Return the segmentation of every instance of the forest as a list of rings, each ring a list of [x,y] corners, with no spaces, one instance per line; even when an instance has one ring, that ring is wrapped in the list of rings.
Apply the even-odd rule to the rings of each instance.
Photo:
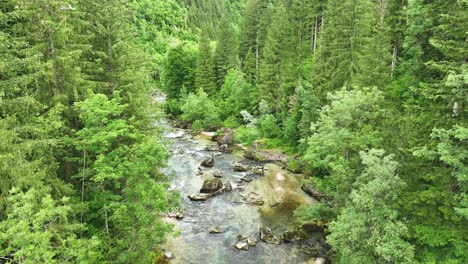
[[[0,263],[183,263],[162,258],[167,240],[181,235],[176,225],[164,217],[183,207],[185,197],[171,187],[172,175],[163,171],[174,152],[164,136],[168,128],[156,120],[164,119],[194,135],[207,131],[233,134],[233,144],[253,149],[273,150],[288,158],[283,165],[286,170],[303,175],[300,186],[315,198],[315,203],[295,208],[291,214],[296,229],[311,225],[320,229],[329,249],[323,256],[327,263],[420,263],[461,264],[468,262],[468,0],[57,0],[0,0]],[[239,263],[234,260],[211,262],[206,263]],[[253,263],[274,263],[252,258]],[[155,98],[162,93],[165,99],[162,103]]]

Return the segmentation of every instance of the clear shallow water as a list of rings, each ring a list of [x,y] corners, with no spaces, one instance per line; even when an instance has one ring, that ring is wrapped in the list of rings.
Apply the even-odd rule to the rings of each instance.
[[[211,198],[204,202],[195,202],[187,198],[187,194],[198,193],[205,178],[211,178],[210,170],[206,170],[205,175],[197,176],[198,167],[203,160],[211,156],[213,152],[205,151],[205,147],[216,143],[201,139],[194,139],[177,129],[167,134],[172,154],[168,162],[168,167],[162,171],[169,175],[171,180],[171,189],[181,192],[183,212],[185,217],[181,220],[170,219],[175,225],[176,229],[180,231],[180,236],[170,239],[163,248],[173,253],[174,257],[170,263],[198,264],[205,263],[245,263],[302,263],[309,258],[298,251],[299,247],[295,244],[270,245],[259,241],[256,247],[250,247],[249,251],[240,251],[234,248],[238,235],[251,235],[259,240],[258,231],[261,226],[268,226],[278,235],[292,225],[292,209],[298,204],[311,203],[311,199],[300,190],[299,176],[291,175],[272,164],[267,164],[265,176],[256,176],[252,182],[242,185],[238,180],[246,174],[232,171],[234,164],[243,160],[242,153],[237,152],[215,156],[215,165],[212,169],[223,172],[222,182],[231,181],[234,190]],[[241,202],[242,196],[253,196],[262,198],[265,202],[264,206],[247,205]],[[218,234],[211,234],[207,231],[216,226],[222,227],[223,233]],[[277,206],[271,207],[277,202],[282,202]]]

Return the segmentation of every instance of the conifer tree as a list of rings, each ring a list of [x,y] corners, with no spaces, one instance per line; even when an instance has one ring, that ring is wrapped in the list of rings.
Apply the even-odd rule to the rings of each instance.
[[[217,36],[217,43],[214,56],[214,60],[216,69],[216,74],[217,84],[220,89],[224,83],[224,79],[228,71],[237,67],[237,35],[228,17],[224,17],[221,21],[220,28],[219,32]]]
[[[202,89],[209,95],[214,95],[217,91],[215,67],[213,59],[212,51],[208,35],[205,31],[201,36],[200,39],[197,57],[196,61],[195,76],[195,87],[198,89]]]
[[[327,92],[333,91],[345,85],[350,85],[350,82],[359,71],[359,61],[363,56],[365,47],[369,44],[369,39],[372,33],[372,29],[375,24],[375,4],[369,0],[349,0],[343,1],[331,0],[326,3],[324,18],[325,23],[321,36],[318,64],[314,73],[314,83],[317,86],[319,98],[323,100]]]

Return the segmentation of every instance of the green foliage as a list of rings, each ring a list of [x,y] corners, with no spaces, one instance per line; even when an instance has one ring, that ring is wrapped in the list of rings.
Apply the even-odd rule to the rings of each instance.
[[[209,95],[213,95],[217,92],[216,75],[214,62],[212,52],[210,40],[207,33],[203,32],[200,38],[197,57],[196,61],[195,76],[195,87],[198,89],[202,89],[208,93]]]
[[[275,117],[271,114],[265,114],[267,115],[262,115],[258,120],[257,122],[259,131],[263,137],[267,137],[271,138],[279,136],[281,131],[279,126],[277,125],[277,121]]]
[[[308,162],[314,167],[316,171],[327,179],[320,188],[327,193],[333,193],[333,196],[336,200],[337,205],[343,205],[347,197],[351,190],[351,186],[355,179],[357,170],[359,169],[360,160],[359,151],[364,150],[370,147],[376,147],[380,145],[381,140],[379,131],[373,125],[377,124],[379,119],[384,117],[385,110],[381,108],[381,103],[383,99],[382,93],[375,88],[370,89],[354,90],[351,91],[342,90],[328,96],[331,104],[322,108],[319,120],[313,124],[314,132],[308,139],[309,145],[304,158]]]
[[[218,108],[214,104],[208,97],[208,95],[201,88],[196,94],[190,93],[186,99],[181,109],[183,113],[181,116],[181,119],[192,123],[198,121],[195,128],[214,129],[220,126],[221,122],[218,112],[219,112]]]
[[[236,129],[235,141],[243,144],[249,146],[251,145],[253,141],[257,140],[261,136],[259,132],[256,127],[251,127],[241,126]]]
[[[224,83],[219,93],[220,99],[218,105],[220,108],[222,118],[227,118],[231,117],[241,119],[241,111],[244,110],[250,111],[252,107],[252,87],[244,78],[244,74],[237,70],[230,70],[227,75]]]
[[[330,222],[336,218],[336,212],[325,204],[320,202],[317,202],[310,206],[306,207],[300,207],[294,211],[294,215],[297,220],[300,224],[308,224],[312,223],[320,226],[326,223]]]
[[[367,152],[361,152],[362,162],[366,167],[355,183],[355,188],[352,192],[348,201],[338,217],[330,226],[331,235],[327,236],[327,241],[335,248],[337,255],[337,263],[413,263],[413,247],[403,239],[407,232],[405,224],[398,219],[397,211],[392,206],[404,185],[400,178],[396,174],[397,164],[391,156],[384,156],[384,150],[371,149]]]
[[[17,188],[12,188],[8,202],[12,205],[7,220],[0,222],[0,244],[2,244],[0,251],[1,256],[6,256],[6,260],[21,263],[52,263],[75,262],[98,262],[102,260],[101,257],[99,240],[94,237],[90,239],[78,238],[80,233],[85,227],[81,224],[74,222],[73,217],[73,209],[70,205],[70,198],[64,197],[60,200],[55,200],[48,194],[33,188],[26,192],[20,192]]]

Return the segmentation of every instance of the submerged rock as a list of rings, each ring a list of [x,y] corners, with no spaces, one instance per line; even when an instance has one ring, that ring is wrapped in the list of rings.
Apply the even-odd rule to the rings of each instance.
[[[200,191],[200,193],[213,193],[218,191],[222,189],[224,185],[222,181],[220,179],[216,178],[212,179],[209,179],[205,180],[202,187]]]
[[[188,199],[189,198],[194,201],[205,201],[213,195],[209,193],[199,193],[197,194],[192,194],[188,195]]]
[[[240,163],[236,163],[234,166],[234,171],[241,172],[245,172],[249,170],[249,167]]]
[[[301,235],[296,231],[285,231],[281,236],[281,240],[284,242],[288,243],[300,240],[301,239]]]
[[[214,159],[215,158],[211,157],[207,159],[203,161],[202,160],[201,166],[208,167],[213,167],[214,165]]]
[[[264,242],[269,244],[273,244],[280,245],[281,243],[280,239],[275,235],[273,233],[270,228],[266,227],[260,227],[260,239]]]
[[[256,205],[260,206],[264,204],[264,200],[260,199],[262,198],[257,198],[253,197],[249,199],[248,202],[250,204]]]

